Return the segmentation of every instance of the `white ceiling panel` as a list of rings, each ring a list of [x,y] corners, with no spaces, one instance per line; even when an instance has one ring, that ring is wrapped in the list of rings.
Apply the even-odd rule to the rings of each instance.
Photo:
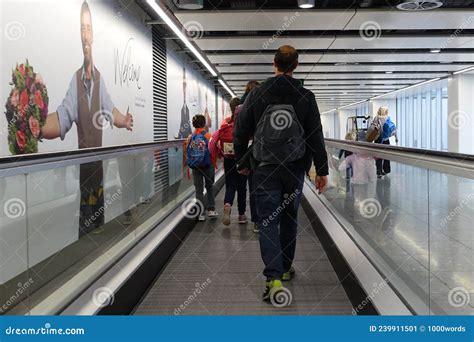
[[[389,79],[385,80],[362,80],[364,81],[358,80],[323,80],[319,81],[313,80],[309,80],[305,81],[305,86],[319,86],[317,85],[327,86],[332,87],[330,86],[351,85],[359,85],[362,83],[368,86],[385,86],[385,87],[389,86],[391,87],[393,83],[400,84],[412,84],[413,82],[417,82],[417,80],[392,80]],[[228,84],[232,86],[244,86],[248,83],[246,80],[238,81],[233,80],[229,80]]]
[[[383,36],[383,33],[379,38],[373,39],[369,39],[358,36],[344,37],[338,37],[329,49],[410,49],[408,48],[415,49],[424,48],[428,49],[433,48],[474,48],[474,36],[462,36],[451,38],[447,36],[417,37],[415,34],[411,37],[405,37]]]
[[[422,30],[427,29],[458,29],[461,25],[465,29],[474,29],[474,10],[439,10],[421,12],[419,11],[415,12],[401,11],[395,9],[391,11],[383,10],[357,10],[357,12],[345,29],[348,30],[358,30],[369,25],[366,23],[376,22],[381,29],[388,29],[392,30],[399,29],[418,29]]]
[[[198,22],[204,31],[240,31],[244,30],[259,31],[275,31],[283,27],[287,30],[344,30],[359,30],[366,22],[375,22],[383,29],[458,29],[462,22],[465,29],[474,29],[474,20],[470,17],[474,16],[474,10],[441,10],[421,12],[406,12],[395,10],[390,11],[384,10],[357,10],[357,13],[352,9],[348,10],[286,11],[288,10],[256,11],[235,10],[231,11],[179,11],[175,12],[176,17],[184,24],[191,22]]]
[[[344,63],[385,62],[401,62],[399,61],[408,62],[461,62],[474,63],[474,53],[419,53],[401,54],[397,53],[379,54],[381,53],[367,54],[348,53],[346,54],[326,54],[321,57],[320,63]]]
[[[396,89],[407,85],[378,85],[380,86],[362,85],[358,84],[351,86],[326,86],[306,84],[306,81],[304,85],[307,89],[311,89],[331,92],[335,90],[343,92],[344,91],[358,92],[369,91],[385,90]],[[238,86],[232,86],[234,90],[240,90],[245,89],[245,85]]]
[[[297,67],[298,72],[373,72],[396,71],[410,72],[417,71],[430,71],[434,72],[441,71],[457,71],[466,68],[470,64],[463,65],[447,64],[425,65],[420,64],[408,65],[340,65],[336,66],[332,65],[317,65],[301,65]],[[229,73],[252,72],[256,73],[273,72],[274,70],[272,65],[265,66],[263,65],[247,65],[243,66],[220,66],[216,68],[222,73]]]
[[[295,78],[328,79],[360,79],[383,78],[387,79],[396,78],[424,79],[442,77],[446,75],[445,73],[414,74],[410,72],[402,72],[404,73],[390,74],[369,74],[357,73],[325,74],[319,74],[297,73],[293,74]],[[272,75],[268,74],[228,74],[223,76],[227,80],[253,80],[255,79],[260,80],[269,78]]]
[[[214,55],[215,54],[208,55],[209,60],[213,63],[272,63],[274,58],[274,54],[264,54],[256,53],[251,55],[247,54],[220,54]],[[299,63],[309,63],[317,61],[322,57],[322,54],[301,54],[299,57]]]
[[[419,81],[415,79],[401,80],[394,80],[388,79],[386,80],[340,80],[331,80],[317,81],[309,80],[305,81],[305,86],[315,86],[336,87],[341,87],[342,84],[344,88],[355,85],[358,86],[362,84],[366,86],[375,87],[390,87],[394,84],[410,84]]]
[[[405,54],[395,53],[383,54],[377,53],[371,54],[347,53],[345,54],[301,54],[299,57],[299,63],[311,63],[318,61],[321,63],[358,63],[371,62],[375,63],[382,62],[398,62],[402,61],[407,62],[459,62],[474,63],[474,53],[415,53]],[[208,55],[209,60],[214,64],[229,63],[227,64],[238,63],[245,63],[249,64],[256,63],[273,63],[274,54],[263,54],[257,53],[255,54],[226,54]]]
[[[198,27],[205,31],[240,31],[244,30],[255,31],[277,31],[278,29],[293,30],[342,30],[354,13],[354,10],[339,11],[333,10],[303,11],[299,10],[291,11],[283,11],[279,10],[271,11],[253,11],[236,10],[232,11],[191,11],[187,12],[179,11],[174,13],[185,27],[189,26]],[[188,24],[192,22],[194,25]]]
[[[300,37],[291,37],[293,38],[281,37],[273,40],[271,37],[253,37],[243,38],[221,37],[219,38],[206,38],[196,39],[195,41],[202,50],[257,50],[276,49],[283,45],[291,45],[298,49],[326,49],[330,46],[334,39],[334,37],[324,37],[316,39],[311,39]]]
[[[399,54],[395,53],[391,54],[349,54],[308,54],[310,55],[301,54],[299,58],[299,63],[372,63],[409,62],[438,62],[441,64],[449,64],[449,62],[463,62],[467,64],[474,64],[474,53],[437,53]],[[222,66],[227,66],[224,64],[243,63],[249,64],[262,63],[267,63],[271,64],[273,61],[273,55],[265,55],[261,54],[247,55],[242,54],[240,55],[210,55],[209,58],[213,64],[222,64]]]

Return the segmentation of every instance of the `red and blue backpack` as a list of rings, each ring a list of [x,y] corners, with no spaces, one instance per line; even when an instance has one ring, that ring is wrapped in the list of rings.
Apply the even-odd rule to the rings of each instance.
[[[192,169],[203,168],[207,168],[211,166],[210,154],[208,146],[208,140],[205,136],[205,131],[192,135],[188,144],[187,149],[187,165]]]

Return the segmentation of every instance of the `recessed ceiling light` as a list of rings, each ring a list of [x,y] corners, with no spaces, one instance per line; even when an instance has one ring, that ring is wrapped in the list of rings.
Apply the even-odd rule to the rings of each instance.
[[[431,49],[430,52],[433,53],[440,53],[441,51],[441,49]]]
[[[307,9],[312,8],[315,6],[315,0],[298,0],[298,6],[303,9]]]
[[[389,74],[393,74],[393,71],[387,71],[384,73]]]
[[[177,0],[176,3],[177,7],[181,9],[192,10],[198,10],[203,8],[203,0]]]
[[[412,11],[422,11],[435,9],[440,7],[444,5],[442,1],[430,0],[404,0],[404,1],[396,6],[399,10]]]

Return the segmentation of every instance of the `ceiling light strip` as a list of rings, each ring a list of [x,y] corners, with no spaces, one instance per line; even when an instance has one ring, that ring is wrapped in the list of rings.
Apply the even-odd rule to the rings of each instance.
[[[466,72],[474,70],[474,66],[470,67],[468,67],[468,68],[453,72],[453,75],[461,74]]]
[[[219,82],[222,86],[231,96],[232,97],[236,97],[235,93],[231,90],[227,84],[221,79],[218,79]]]
[[[417,83],[413,85],[392,91],[381,95],[375,96],[369,99],[369,100],[376,99],[393,94],[399,92],[407,90],[413,88],[430,83],[437,81],[441,79],[441,77],[437,77],[423,82]]]
[[[168,26],[176,35],[186,46],[206,68],[210,72],[212,76],[217,77],[217,72],[209,63],[204,57],[188,39],[182,31],[160,6],[157,4],[155,0],[147,0],[147,3],[156,13]]]

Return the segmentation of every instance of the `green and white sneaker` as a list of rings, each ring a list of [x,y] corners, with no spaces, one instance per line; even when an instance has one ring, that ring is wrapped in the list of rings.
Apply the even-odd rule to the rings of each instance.
[[[282,281],[289,281],[294,277],[295,273],[295,270],[292,265],[290,269],[290,270],[286,272],[283,273],[282,277]]]
[[[258,234],[260,231],[259,227],[257,223],[254,223],[253,230],[254,233]]]
[[[266,282],[266,287],[264,291],[262,299],[265,301],[269,301],[270,299],[270,295],[272,290],[274,291],[279,288],[282,288],[283,286],[281,281],[279,280],[270,280]]]

